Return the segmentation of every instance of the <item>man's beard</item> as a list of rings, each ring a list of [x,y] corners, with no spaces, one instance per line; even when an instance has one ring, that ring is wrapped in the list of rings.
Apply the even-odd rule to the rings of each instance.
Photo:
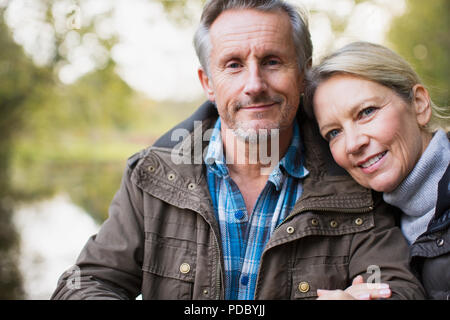
[[[227,112],[224,119],[227,124],[228,128],[232,130],[234,135],[241,140],[248,143],[257,143],[260,141],[265,141],[275,135],[279,135],[280,131],[287,129],[292,125],[292,112],[295,107],[288,105],[282,107],[285,101],[283,97],[279,95],[275,95],[272,97],[266,94],[262,94],[244,101],[238,101],[233,104],[232,112]],[[236,121],[233,117],[240,109],[246,106],[255,104],[266,105],[277,104],[280,108],[281,115],[278,119],[271,121],[269,120],[265,125],[254,127],[247,121]],[[256,114],[256,120],[264,118],[264,111]]]

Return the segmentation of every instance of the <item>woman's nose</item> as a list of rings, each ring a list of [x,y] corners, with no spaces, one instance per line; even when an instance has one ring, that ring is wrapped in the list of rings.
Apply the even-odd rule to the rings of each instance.
[[[368,136],[356,129],[356,130],[347,131],[345,134],[346,144],[346,152],[349,154],[356,154],[362,151],[364,147],[368,144],[369,140]]]

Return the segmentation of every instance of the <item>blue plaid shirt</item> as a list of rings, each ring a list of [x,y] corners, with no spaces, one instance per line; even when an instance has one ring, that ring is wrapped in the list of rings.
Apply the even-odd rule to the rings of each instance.
[[[223,154],[223,144],[220,132],[221,128],[221,122],[219,117],[215,125],[205,158],[208,187],[211,195],[216,216],[219,222],[224,257],[225,291],[225,299],[234,300],[254,300],[255,289],[260,261],[264,248],[275,229],[290,212],[302,193],[302,180],[308,173],[302,163],[300,134],[298,125],[295,120],[292,140],[286,154],[274,168],[251,213],[247,212],[243,197],[234,181],[230,178]]]

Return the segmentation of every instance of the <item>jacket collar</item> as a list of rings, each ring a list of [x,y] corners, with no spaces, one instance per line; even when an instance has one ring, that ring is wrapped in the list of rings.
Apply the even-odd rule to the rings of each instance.
[[[204,211],[211,203],[206,181],[202,156],[209,143],[197,132],[205,132],[213,127],[218,117],[217,108],[210,102],[205,102],[192,116],[175,127],[162,136],[152,147],[148,148],[134,170],[132,180],[145,191],[171,204],[191,209],[197,211]],[[299,211],[309,209],[325,208],[330,211],[352,211],[364,209],[370,211],[373,207],[373,201],[371,191],[358,185],[347,173],[334,162],[327,143],[320,135],[316,123],[305,114],[300,106],[297,116],[305,153],[305,166],[308,170],[309,174],[304,181],[304,192],[293,211]],[[182,154],[187,150],[194,150],[183,158],[184,162],[177,164],[173,162],[173,154]],[[182,135],[184,139],[178,140],[173,138]]]

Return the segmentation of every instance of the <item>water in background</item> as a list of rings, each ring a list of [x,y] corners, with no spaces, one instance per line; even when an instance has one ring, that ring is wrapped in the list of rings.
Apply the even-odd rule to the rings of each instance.
[[[21,239],[20,269],[22,273],[24,290],[27,299],[49,299],[56,287],[57,281],[61,274],[74,264],[78,255],[90,236],[98,232],[99,226],[85,211],[71,203],[69,196],[59,195],[52,199],[20,207],[15,213],[14,222]]]

